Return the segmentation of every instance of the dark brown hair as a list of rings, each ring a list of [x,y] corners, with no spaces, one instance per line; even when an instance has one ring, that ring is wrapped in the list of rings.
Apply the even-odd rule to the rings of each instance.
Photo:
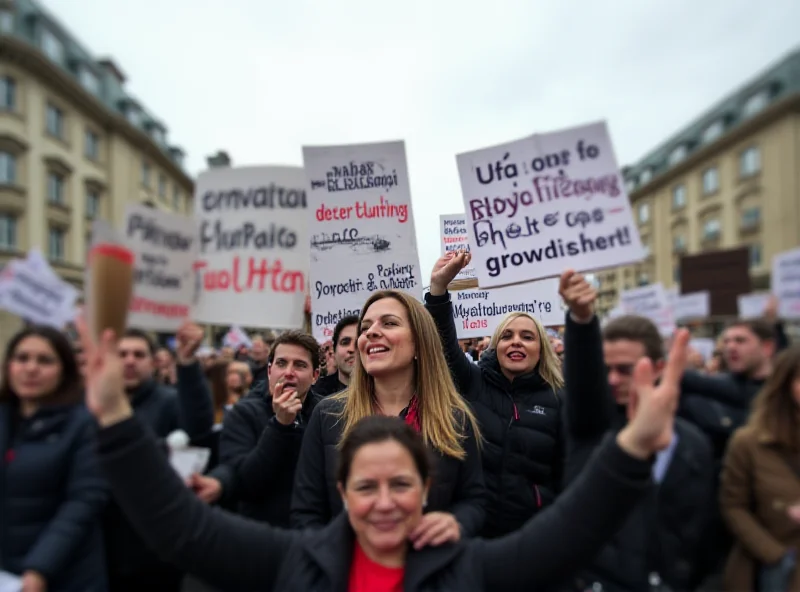
[[[746,329],[753,333],[761,342],[777,340],[777,335],[774,323],[764,318],[756,318],[752,319],[738,319],[733,321],[726,326],[726,329],[737,327],[741,327]]]
[[[215,418],[220,419],[222,415],[222,411],[227,402],[227,374],[228,368],[231,362],[227,360],[220,360],[211,363],[205,371],[205,374],[209,384],[212,396],[215,413]]]
[[[147,345],[148,350],[151,357],[155,355],[156,351],[155,343],[148,333],[142,330],[135,328],[127,328],[123,334],[122,339],[128,338],[133,339],[139,339],[145,342]]]
[[[337,472],[337,480],[344,488],[351,472],[353,460],[358,450],[367,445],[390,441],[394,441],[401,445],[411,456],[422,482],[425,483],[431,474],[432,464],[429,451],[421,437],[413,428],[400,418],[380,415],[372,415],[359,420],[348,433],[341,444]]]
[[[781,352],[775,360],[772,371],[753,403],[748,425],[754,427],[759,437],[791,453],[800,453],[800,411],[792,393],[792,383],[800,374],[800,345],[795,345]]]
[[[276,338],[271,347],[268,359],[268,365],[272,364],[278,346],[282,344],[293,345],[304,348],[309,354],[311,359],[313,370],[317,371],[320,367],[320,346],[314,337],[305,332],[297,330],[291,330],[283,333]]]
[[[656,363],[664,358],[664,351],[663,340],[655,324],[645,317],[634,315],[623,315],[610,320],[603,329],[603,340],[611,342],[625,340],[639,343],[644,347],[646,356]]]
[[[53,328],[44,326],[30,326],[17,333],[7,345],[3,360],[2,375],[0,382],[0,402],[17,402],[17,395],[13,392],[9,379],[9,368],[12,357],[23,340],[29,337],[37,337],[46,340],[54,351],[61,364],[61,378],[54,392],[47,396],[42,402],[53,404],[72,404],[79,403],[83,398],[82,380],[72,346],[65,334]]]

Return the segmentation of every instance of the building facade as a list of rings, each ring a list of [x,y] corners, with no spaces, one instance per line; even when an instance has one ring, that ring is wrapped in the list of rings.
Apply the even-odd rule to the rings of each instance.
[[[769,288],[771,262],[774,255],[800,245],[800,50],[796,50],[719,103],[636,164],[622,170],[647,258],[638,264],[600,271],[597,275],[599,287],[599,309],[604,313],[616,306],[622,290],[658,282],[670,287],[680,283],[680,255],[743,246],[748,246],[754,290]]]
[[[93,219],[100,218],[120,226],[126,202],[137,201],[161,210],[191,213],[194,183],[183,168],[184,151],[168,143],[166,126],[124,90],[125,77],[111,59],[96,60],[54,19],[31,0],[0,0],[0,266],[12,258],[23,257],[30,248],[39,248],[60,276],[80,288]],[[18,329],[22,321],[0,310],[0,344]]]

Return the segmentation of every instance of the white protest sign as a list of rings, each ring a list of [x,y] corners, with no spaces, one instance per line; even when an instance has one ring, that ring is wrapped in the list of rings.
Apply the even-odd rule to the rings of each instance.
[[[558,279],[548,279],[530,283],[492,289],[481,289],[455,290],[451,292],[454,319],[458,338],[463,339],[492,335],[499,324],[506,315],[513,312],[523,312],[531,314],[545,326],[559,326],[564,324],[564,313],[560,305],[561,299],[558,290],[559,284]]]
[[[707,361],[711,358],[716,347],[716,344],[714,340],[710,338],[692,338],[689,343],[690,347],[702,355],[704,360]]]
[[[750,319],[763,317],[770,300],[771,294],[767,292],[758,292],[756,293],[744,294],[737,296],[738,313],[739,319]]]
[[[184,216],[155,210],[136,203],[128,203],[125,210],[125,218],[122,235],[128,247],[135,255],[134,287],[128,319],[128,326],[160,331],[176,331],[189,316],[196,289],[193,267],[196,256],[196,231],[194,221]]]
[[[50,326],[61,329],[71,321],[78,293],[75,287],[62,280],[54,273],[44,273],[36,266],[32,267],[28,260],[15,259],[9,262],[4,268],[0,277],[0,307],[32,323]]]
[[[492,287],[523,282],[560,275],[566,267],[584,271],[621,265],[641,260],[644,254],[605,123],[597,123],[548,134],[539,134],[506,144],[459,155],[457,159],[473,258],[480,287]]]
[[[620,305],[626,314],[642,316],[651,320],[658,328],[661,335],[666,337],[672,335],[676,328],[675,322],[667,294],[662,284],[658,283],[650,285],[623,291],[620,296]]]
[[[223,346],[237,348],[243,346],[250,348],[252,347],[252,342],[246,333],[238,326],[234,325],[226,334],[223,339]]]
[[[710,314],[710,294],[707,290],[686,294],[668,293],[668,299],[673,311],[673,316],[676,322],[707,318]]]
[[[422,294],[415,230],[409,186],[404,142],[303,148],[304,165],[311,189],[309,195],[309,214],[311,221],[311,286],[312,332],[321,343],[331,338],[336,323],[344,316],[357,314],[371,292],[387,289],[403,291],[419,299]]]
[[[469,234],[467,230],[466,219],[464,214],[451,214],[447,215],[440,215],[441,253],[443,255],[451,251],[456,251],[460,250],[469,251]],[[459,280],[472,279],[476,278],[476,274],[474,266],[470,266],[461,270],[454,279]]]
[[[778,316],[783,319],[800,319],[800,247],[776,255],[773,260],[771,284],[773,293],[778,297]]]
[[[307,212],[306,179],[302,168],[289,166],[259,166],[251,167],[212,169],[201,174],[196,183],[195,207],[198,231],[197,300],[193,309],[193,319],[205,323],[270,328],[300,329],[304,321],[304,303],[309,264],[309,245]]]

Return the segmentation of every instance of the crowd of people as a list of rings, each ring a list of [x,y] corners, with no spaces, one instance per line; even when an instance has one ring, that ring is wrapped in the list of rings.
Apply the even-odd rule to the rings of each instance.
[[[23,592],[326,590],[360,592],[441,590],[654,591],[731,590],[783,591],[800,589],[795,549],[800,542],[800,346],[790,345],[772,305],[763,318],[732,321],[720,335],[716,354],[707,362],[689,347],[690,332],[682,328],[665,341],[651,320],[627,314],[601,323],[595,312],[596,291],[581,274],[566,270],[559,281],[566,309],[563,333],[555,334],[526,312],[507,315],[490,337],[459,341],[448,287],[469,261],[469,253],[451,252],[436,262],[423,303],[399,291],[371,293],[358,316],[342,318],[324,347],[302,330],[253,337],[251,346],[200,355],[204,330],[188,321],[177,331],[174,350],[157,348],[150,335],[137,329],[93,335],[78,318],[76,341],[54,328],[28,326],[8,342],[0,376],[0,505],[0,572],[20,577]],[[184,431],[192,446],[211,449],[207,470],[183,480],[170,464],[169,437]]]

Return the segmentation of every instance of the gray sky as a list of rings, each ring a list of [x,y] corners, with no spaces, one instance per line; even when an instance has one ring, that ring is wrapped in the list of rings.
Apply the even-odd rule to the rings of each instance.
[[[406,0],[399,2],[368,0],[235,0],[208,2],[193,0],[139,0],[135,2],[84,0],[43,0],[43,4],[96,56],[111,55],[128,77],[128,89],[168,127],[171,141],[185,148],[192,175],[205,168],[205,157],[220,148],[227,150],[236,164],[302,164],[301,145],[359,143],[401,139],[406,141],[423,281],[439,253],[438,214],[464,212],[454,155],[521,137],[602,119],[608,120],[620,165],[636,160],[702,111],[800,43],[800,1],[698,0]]]

